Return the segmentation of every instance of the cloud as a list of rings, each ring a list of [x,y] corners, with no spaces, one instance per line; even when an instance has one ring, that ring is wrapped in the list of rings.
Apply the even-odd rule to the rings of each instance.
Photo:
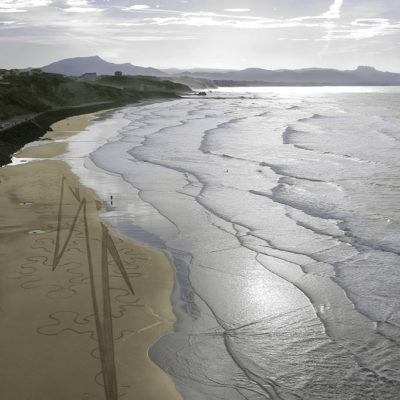
[[[227,8],[229,9],[224,9],[224,11],[229,12],[247,12],[251,11],[250,9],[246,8]]]
[[[333,4],[330,6],[329,10],[324,13],[320,15],[312,16],[304,16],[293,18],[291,19],[297,21],[318,20],[330,20],[339,19],[341,15],[341,9],[343,5],[343,0],[334,0]]]
[[[221,16],[214,12],[209,12],[201,11],[199,12],[190,12],[182,13],[181,15],[184,17],[189,17],[193,16],[198,17],[216,17]]]
[[[88,6],[88,1],[86,0],[68,0],[66,1],[67,5],[68,5],[72,7],[77,7]]]
[[[309,17],[282,19],[278,19],[262,17],[246,16],[238,16],[218,14],[211,12],[191,12],[187,13],[182,13],[175,17],[160,17],[146,18],[143,22],[161,26],[170,25],[181,25],[196,26],[200,27],[205,26],[229,27],[247,29],[268,29],[281,28],[304,27],[327,27],[327,23],[321,19],[313,19]]]
[[[64,12],[77,13],[82,13],[97,12],[101,12],[105,10],[97,8],[91,7],[71,7],[63,9]]]
[[[0,0],[0,13],[24,13],[31,9],[39,7],[45,7],[50,5],[54,3],[54,0]],[[103,9],[98,8],[89,6],[92,1],[84,0],[66,0],[62,3],[70,7],[65,8],[61,8],[62,11],[76,13],[82,13],[103,11]]]
[[[63,12],[72,13],[86,13],[99,12],[104,11],[104,9],[95,7],[92,6],[92,3],[95,3],[95,0],[64,0],[66,5],[70,7],[65,8],[61,8]]]
[[[391,22],[387,19],[381,18],[374,18],[370,19],[357,19],[352,21],[350,25],[343,25],[336,29],[330,30],[325,36],[318,40],[328,41],[337,40],[350,40],[348,39],[358,40],[367,39],[379,36],[384,36],[400,32],[400,22]]]
[[[52,3],[52,0],[2,0],[2,5],[3,7],[9,5],[7,4],[17,7],[35,7],[46,6]]]
[[[203,12],[205,11],[182,13],[175,17],[157,17],[146,20],[150,23],[157,25],[170,25],[207,26],[216,26],[249,29],[266,29],[281,28],[304,27],[319,27],[329,29],[335,26],[328,22],[340,18],[341,9],[343,5],[343,0],[333,0],[329,10],[320,15],[312,16],[305,16],[293,18],[272,18],[249,16],[242,16],[218,14],[213,12]],[[235,13],[252,11],[247,8],[228,8],[223,11]]]
[[[0,8],[0,13],[23,13],[27,11],[28,10],[23,9],[11,8],[3,9],[5,8]]]
[[[364,26],[362,27],[369,26],[380,26],[385,25],[389,22],[387,19],[381,18],[370,18],[368,19],[357,19],[352,22],[351,25],[356,26]]]
[[[39,7],[43,7],[51,4],[53,0],[1,0],[0,5],[0,13],[11,13],[26,12],[28,8]]]
[[[102,12],[105,10],[103,9],[91,7],[71,7],[63,10],[64,12],[77,13],[85,13],[98,12]]]
[[[320,15],[296,17],[292,18],[272,18],[240,15],[224,14],[203,11],[197,12],[177,12],[177,15],[170,16],[164,15],[155,17],[139,19],[134,22],[138,25],[174,26],[175,25],[199,27],[225,27],[245,29],[287,29],[296,28],[321,29],[326,30],[318,40],[329,42],[335,40],[349,39],[356,40],[366,39],[378,36],[388,35],[398,32],[399,24],[383,18],[357,19],[353,21],[343,21],[341,14],[344,0],[333,0],[328,10]],[[225,9],[224,11],[241,10],[245,9]],[[304,41],[308,38],[302,38],[297,41]],[[296,42],[297,39],[290,39]]]
[[[124,11],[136,11],[145,10],[151,8],[147,5],[141,5],[137,4],[126,8],[123,8]]]
[[[369,39],[373,37],[394,34],[399,31],[399,23],[383,18],[366,18],[374,13],[367,14],[365,18],[352,19],[350,15],[341,16],[344,0],[331,0],[325,11],[316,15],[296,17],[280,17],[272,18],[247,14],[249,8],[227,8],[221,13],[209,11],[186,12],[176,9],[162,9],[143,4],[132,4],[135,1],[118,0],[0,0],[0,12],[7,13],[13,12],[22,14],[9,16],[3,19],[14,19],[32,32],[40,32],[47,28],[47,35],[58,35],[61,30],[65,41],[68,34],[82,41],[90,38],[93,42],[107,38],[111,41],[161,41],[176,40],[178,31],[185,40],[194,38],[190,27],[199,27],[195,34],[199,41],[198,31],[203,27],[222,27],[247,30],[277,30],[277,36],[271,35],[271,40],[303,41],[310,40],[324,41],[328,45],[332,41]],[[2,32],[15,30],[17,25],[1,23]],[[353,12],[353,16],[360,16],[364,14]],[[34,7],[43,7],[32,13]],[[109,8],[113,11],[109,13],[103,12]],[[383,13],[375,13],[377,17]],[[145,1],[137,0],[138,3]]]
[[[328,11],[320,16],[323,18],[332,19],[336,19],[340,18],[341,10],[343,4],[343,0],[334,0],[334,2],[330,7]]]
[[[126,41],[142,42],[145,41],[171,41],[169,40],[176,41],[190,40],[194,38],[190,36],[167,36],[169,37],[163,36],[147,36],[140,35],[136,36],[118,36],[118,39]]]

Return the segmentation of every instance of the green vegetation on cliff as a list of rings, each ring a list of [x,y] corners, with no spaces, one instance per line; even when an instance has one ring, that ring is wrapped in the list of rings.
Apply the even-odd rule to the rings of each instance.
[[[148,99],[163,99],[179,97],[179,93],[190,92],[190,88],[184,85],[154,78],[142,77],[101,77],[99,82],[84,82],[57,74],[37,72],[33,73],[5,73],[0,81],[0,166],[10,162],[10,155],[29,142],[37,139],[47,131],[52,123],[73,115],[84,114],[134,103]]]
[[[32,74],[8,74],[0,82],[0,122],[21,115],[34,114],[65,107],[78,106],[96,103],[110,102],[124,104],[134,103],[143,99],[176,97],[179,92],[191,91],[187,86],[155,78],[123,76],[119,77],[105,76],[94,82],[82,82],[75,79],[56,74],[42,73]]]
[[[128,89],[132,89],[141,92],[157,92],[161,93],[180,92],[186,92],[191,90],[186,85],[179,83],[175,83],[171,81],[160,78],[155,77],[143,76],[121,76],[101,76],[94,81],[98,84],[119,88]]]

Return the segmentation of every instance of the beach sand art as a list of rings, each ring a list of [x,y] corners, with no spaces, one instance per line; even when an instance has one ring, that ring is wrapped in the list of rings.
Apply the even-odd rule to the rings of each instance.
[[[8,166],[0,169],[1,211],[0,223],[1,287],[1,323],[0,338],[2,354],[0,371],[1,393],[7,400],[38,399],[102,399],[113,400],[121,397],[147,399],[182,399],[175,390],[172,380],[148,358],[147,349],[161,336],[172,331],[175,320],[169,300],[173,285],[173,272],[165,254],[117,236],[97,215],[105,208],[92,191],[82,186],[66,164],[60,161],[45,160],[14,166]],[[73,117],[55,124],[46,138],[60,138],[72,132],[79,132],[87,126],[93,116],[89,115]],[[53,143],[24,149],[18,156],[25,157],[53,157],[64,150],[63,143]]]

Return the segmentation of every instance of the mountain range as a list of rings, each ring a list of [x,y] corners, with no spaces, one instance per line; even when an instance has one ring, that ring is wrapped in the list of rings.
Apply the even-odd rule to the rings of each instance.
[[[55,73],[72,76],[80,76],[86,73],[95,72],[99,75],[114,75],[115,71],[120,71],[125,75],[163,76],[167,74],[155,68],[135,66],[129,63],[117,64],[108,62],[97,56],[93,56],[91,57],[81,57],[65,59],[52,63],[41,68],[43,72]]]
[[[400,85],[400,74],[396,73],[379,71],[372,67],[366,66],[360,66],[354,70],[341,70],[322,68],[312,68],[292,70],[287,69],[273,70],[258,68],[249,68],[242,70],[222,70],[202,69],[186,70],[172,69],[162,70],[149,67],[136,66],[129,63],[119,64],[110,63],[97,56],[91,57],[82,57],[65,59],[52,63],[41,68],[44,72],[57,73],[72,76],[79,76],[85,73],[95,72],[99,75],[113,75],[116,71],[120,71],[125,75],[134,75],[157,76],[172,79],[185,76],[192,78],[198,78],[216,81],[219,86],[233,86],[239,83],[249,85],[253,82],[259,85],[267,84],[306,85]]]
[[[263,83],[276,84],[282,84],[307,85],[311,84],[344,85],[400,85],[400,74],[379,71],[372,67],[364,66],[359,66],[358,69],[342,71],[334,69],[315,68],[292,70],[269,70],[257,68],[250,68],[242,70],[219,73],[195,72],[189,72],[184,74],[188,76],[209,79],[215,81],[221,86],[227,85],[231,86],[228,81],[240,82],[244,83],[249,82],[254,82],[260,85]]]

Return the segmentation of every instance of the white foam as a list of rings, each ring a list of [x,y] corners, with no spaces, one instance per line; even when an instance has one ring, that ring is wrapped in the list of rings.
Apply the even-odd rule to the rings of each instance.
[[[209,398],[237,399],[237,393],[225,389],[240,382],[247,394],[261,386],[248,376],[268,377],[260,383],[269,389],[288,388],[281,398],[294,393],[304,398],[328,399],[327,385],[336,381],[336,398],[366,398],[371,391],[396,390],[382,388],[382,378],[391,370],[391,379],[400,380],[395,368],[400,359],[398,348],[376,331],[378,321],[389,320],[398,325],[395,307],[399,300],[399,223],[397,203],[399,189],[398,148],[393,138],[399,117],[393,103],[400,105],[397,91],[376,89],[273,89],[253,91],[246,87],[249,97],[241,99],[238,90],[226,99],[188,99],[124,109],[108,120],[97,122],[85,132],[68,140],[70,152],[64,156],[85,184],[95,189],[106,203],[113,195],[113,209],[103,215],[119,231],[132,238],[164,248],[175,261],[177,286],[173,299],[178,316],[177,333],[164,338],[151,350],[152,357],[163,367],[176,373],[178,389],[191,398],[195,387]],[[211,385],[204,370],[214,370],[219,379]],[[287,144],[282,135],[290,125],[294,130]],[[215,341],[199,339],[215,332]],[[186,350],[180,346],[186,339],[192,344]],[[381,330],[393,334],[386,325]],[[322,118],[309,118],[317,113]]]

